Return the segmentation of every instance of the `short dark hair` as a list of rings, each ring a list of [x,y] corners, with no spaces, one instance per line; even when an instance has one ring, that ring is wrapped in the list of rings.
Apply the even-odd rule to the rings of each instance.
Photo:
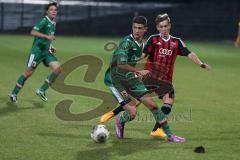
[[[46,6],[45,11],[49,11],[48,10],[51,6],[55,6],[58,10],[58,4],[55,2],[51,2],[53,3],[50,3]]]
[[[161,22],[165,20],[168,20],[169,23],[171,23],[170,18],[167,13],[163,13],[165,14],[161,14],[157,15],[156,19],[155,20],[156,25]]]
[[[147,18],[143,16],[137,16],[133,18],[132,23],[143,24],[145,26],[147,26]]]

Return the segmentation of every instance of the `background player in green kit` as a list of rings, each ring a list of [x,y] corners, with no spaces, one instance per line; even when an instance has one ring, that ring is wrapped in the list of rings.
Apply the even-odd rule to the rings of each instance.
[[[13,102],[17,102],[17,95],[22,87],[23,87],[25,82],[34,72],[34,71],[38,65],[42,62],[52,70],[52,72],[45,80],[42,86],[38,89],[37,89],[36,93],[43,101],[47,101],[47,98],[45,92],[54,81],[59,74],[60,72],[60,65],[57,60],[55,56],[56,49],[51,44],[54,39],[55,41],[55,37],[54,35],[55,31],[56,23],[54,20],[57,15],[57,3],[51,3],[46,6],[46,16],[39,21],[33,28],[30,35],[34,36],[34,40],[29,57],[27,65],[27,69],[25,71],[18,79],[15,87],[11,93],[9,95],[11,101]]]
[[[134,119],[137,113],[136,108],[138,101],[144,104],[152,113],[157,123],[162,126],[164,131],[167,135],[168,141],[175,142],[185,142],[185,138],[180,137],[173,134],[168,124],[166,116],[163,113],[157,106],[157,105],[153,100],[147,89],[143,83],[141,79],[142,76],[147,76],[150,72],[147,70],[140,70],[135,67],[138,61],[142,55],[142,51],[144,46],[142,40],[145,33],[147,29],[147,21],[145,17],[141,16],[138,16],[133,19],[132,27],[133,33],[123,38],[118,47],[114,52],[108,69],[105,74],[105,82],[110,88],[113,94],[121,105],[125,105],[122,107],[126,110],[122,112],[116,117],[115,124],[116,134],[119,139],[122,139],[124,136],[124,127],[126,123]]]

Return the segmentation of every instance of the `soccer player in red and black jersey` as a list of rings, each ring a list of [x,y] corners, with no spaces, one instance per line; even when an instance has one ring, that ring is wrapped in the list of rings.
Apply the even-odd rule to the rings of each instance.
[[[170,35],[171,26],[170,17],[166,14],[161,14],[157,16],[156,21],[156,27],[160,34],[153,35],[149,37],[143,50],[142,58],[147,57],[147,61],[145,65],[145,69],[150,71],[152,77],[145,78],[143,83],[147,86],[157,86],[159,87],[153,91],[159,96],[159,98],[163,99],[163,104],[161,110],[165,115],[169,115],[171,111],[174,100],[174,89],[172,85],[173,74],[175,61],[178,55],[188,57],[192,61],[204,69],[210,70],[212,68],[207,64],[202,62],[194,52],[189,51],[181,39],[174,37]],[[101,116],[100,122],[104,123],[123,110],[121,106]],[[158,137],[162,137],[162,138],[166,137],[165,133],[163,132],[159,123],[156,123],[151,133],[152,136]]]
[[[172,83],[174,68],[175,61],[178,55],[187,57],[189,59],[199,66],[204,69],[210,70],[212,68],[207,64],[202,62],[195,53],[189,50],[181,39],[174,37],[170,35],[171,26],[171,22],[169,17],[167,13],[163,14],[159,14],[155,19],[156,27],[160,34],[151,35],[147,41],[143,51],[143,56],[148,58],[145,67],[145,69],[149,70],[151,74],[151,77],[146,79],[144,84],[149,85],[155,85],[159,84],[159,89],[155,90],[155,93],[158,94],[159,98],[163,99],[163,104],[161,110],[165,115],[169,115],[171,111],[174,100],[174,90],[173,86],[169,92],[162,95],[161,86],[162,82],[165,82],[171,85]],[[164,137],[164,134],[159,125],[157,122],[151,133],[152,136],[160,137]]]

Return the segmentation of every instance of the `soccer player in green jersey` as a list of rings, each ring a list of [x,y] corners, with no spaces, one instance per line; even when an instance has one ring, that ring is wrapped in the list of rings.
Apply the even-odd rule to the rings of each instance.
[[[27,64],[27,68],[25,71],[18,79],[15,87],[9,95],[11,101],[13,102],[17,102],[17,95],[22,87],[23,87],[25,82],[34,72],[36,68],[41,62],[52,70],[52,73],[47,77],[42,85],[39,89],[37,89],[36,93],[43,101],[47,101],[47,98],[45,92],[54,81],[59,74],[61,70],[60,69],[60,64],[59,64],[55,55],[56,50],[52,45],[52,41],[55,40],[55,35],[54,37],[55,31],[56,23],[54,20],[57,15],[57,10],[58,8],[57,3],[51,3],[46,6],[46,16],[39,21],[33,28],[30,35],[34,36],[34,39],[30,54],[28,60]]]
[[[155,20],[157,29],[159,32],[159,34],[152,35],[147,41],[146,45],[144,46],[143,53],[143,57],[148,57],[147,61],[145,65],[145,69],[150,71],[151,75],[144,79],[145,86],[158,86],[158,88],[153,91],[157,94],[159,98],[163,100],[163,104],[161,110],[167,117],[170,113],[174,102],[174,89],[172,85],[172,81],[175,61],[178,56],[183,56],[187,57],[192,61],[204,69],[210,70],[212,68],[207,64],[202,62],[195,53],[188,50],[188,49],[180,38],[177,38],[170,35],[171,24],[169,16],[166,14],[159,14]],[[104,114],[101,118],[100,122],[104,123],[123,110],[120,106],[113,110]],[[157,121],[151,133],[151,136],[164,138],[166,136],[158,122]]]
[[[133,33],[123,38],[118,47],[114,52],[112,58],[110,65],[108,69],[105,74],[105,82],[109,87],[115,97],[125,110],[119,114],[116,118],[115,123],[116,134],[119,139],[122,139],[124,136],[124,127],[126,123],[134,119],[137,113],[136,106],[139,104],[138,101],[144,104],[152,113],[157,123],[162,126],[163,129],[167,136],[168,141],[175,142],[185,142],[185,138],[180,137],[173,134],[168,124],[167,119],[165,115],[153,100],[150,94],[140,78],[149,74],[149,70],[141,70],[135,67],[138,61],[142,55],[142,51],[144,46],[142,40],[145,33],[147,29],[147,19],[142,16],[138,16],[133,19],[132,29]]]

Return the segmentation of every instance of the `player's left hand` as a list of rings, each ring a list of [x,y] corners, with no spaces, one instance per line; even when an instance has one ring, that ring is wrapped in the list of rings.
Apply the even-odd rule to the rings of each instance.
[[[203,63],[199,66],[202,68],[207,70],[211,70],[211,66],[205,63]]]
[[[150,71],[148,70],[141,70],[136,72],[137,76],[145,76],[150,74]]]
[[[49,53],[54,54],[56,53],[56,48],[54,48],[51,44],[49,48]]]

